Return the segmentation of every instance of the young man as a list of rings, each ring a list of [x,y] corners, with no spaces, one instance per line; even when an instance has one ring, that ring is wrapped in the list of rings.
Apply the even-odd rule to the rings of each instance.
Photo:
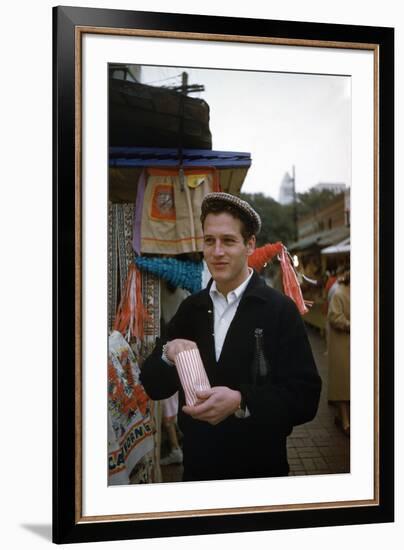
[[[311,420],[317,413],[321,384],[301,317],[292,300],[271,288],[248,265],[248,258],[255,248],[256,236],[261,226],[260,217],[247,202],[227,193],[209,193],[203,201],[201,218],[204,234],[204,257],[213,278],[207,288],[183,301],[169,325],[167,343],[158,342],[154,351],[146,360],[142,368],[141,379],[146,391],[153,400],[167,398],[179,389],[180,401],[178,422],[183,435],[184,481],[231,479],[288,475],[289,468],[287,460],[286,441],[294,426]],[[211,387],[209,391],[197,392],[199,402],[193,407],[185,405],[184,396],[174,363],[177,353],[198,347]],[[252,366],[256,360],[255,344],[257,329],[262,333],[263,350],[268,369],[266,378],[258,384],[252,380]]]

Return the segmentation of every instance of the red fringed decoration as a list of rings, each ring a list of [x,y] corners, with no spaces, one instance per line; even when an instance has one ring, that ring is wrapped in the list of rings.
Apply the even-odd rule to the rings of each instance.
[[[272,244],[271,243],[255,249],[253,253],[249,256],[248,261],[248,265],[257,271],[260,272],[264,267],[272,258],[281,253],[283,246],[281,242],[276,243]]]
[[[133,336],[141,340],[144,338],[144,322],[147,317],[147,313],[143,304],[141,288],[141,275],[134,264],[130,264],[128,272],[128,275],[117,311],[114,324],[114,330],[118,330],[129,341]]]
[[[308,312],[295,271],[290,258],[286,249],[281,242],[273,243],[275,244],[270,243],[256,249],[248,259],[248,265],[257,271],[260,272],[270,260],[271,260],[277,255],[280,262],[282,273],[282,278],[284,293],[290,297],[295,303],[298,308],[299,312],[303,315]]]
[[[301,315],[303,315],[308,312],[308,308],[306,306],[296,274],[290,258],[285,247],[283,245],[279,257],[282,272],[282,278],[284,293],[290,297],[295,303]]]

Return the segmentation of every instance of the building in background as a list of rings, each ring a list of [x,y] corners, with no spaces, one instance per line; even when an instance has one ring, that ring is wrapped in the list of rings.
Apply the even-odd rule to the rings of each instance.
[[[298,271],[303,278],[302,290],[305,298],[314,302],[313,306],[305,317],[305,321],[323,330],[325,326],[323,284],[326,278],[327,271],[335,271],[339,265],[345,265],[350,263],[350,189],[346,188],[344,192],[337,194],[335,198],[324,207],[314,210],[310,213],[298,219],[298,240],[287,247],[294,256]]]
[[[292,176],[287,172],[286,172],[281,182],[279,194],[279,204],[285,205],[293,203],[294,199],[294,180]]]
[[[298,242],[294,244],[302,251],[308,246],[317,245],[320,249],[322,243],[327,241],[327,244],[335,244],[338,240],[340,235],[347,236],[349,232],[349,200],[350,190],[348,188],[345,192],[337,194],[334,200],[327,205],[303,217],[298,219]]]

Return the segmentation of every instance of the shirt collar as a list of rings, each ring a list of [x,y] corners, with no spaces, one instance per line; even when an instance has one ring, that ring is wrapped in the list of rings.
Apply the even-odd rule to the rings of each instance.
[[[228,293],[226,299],[229,303],[241,298],[241,297],[247,286],[254,272],[253,269],[249,267],[249,274],[246,280],[237,287]],[[209,293],[212,299],[217,296],[223,296],[217,288],[215,279],[213,281],[209,290]]]

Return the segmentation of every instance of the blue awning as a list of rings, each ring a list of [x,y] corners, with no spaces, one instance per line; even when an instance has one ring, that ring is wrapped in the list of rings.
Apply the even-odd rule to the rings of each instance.
[[[178,149],[162,148],[120,147],[110,147],[109,152],[109,167],[133,167],[178,166],[179,160],[178,153]],[[203,149],[184,149],[182,153],[183,167],[209,166],[221,168],[249,168],[251,164],[251,157],[250,153],[244,152],[236,152],[218,151]]]

